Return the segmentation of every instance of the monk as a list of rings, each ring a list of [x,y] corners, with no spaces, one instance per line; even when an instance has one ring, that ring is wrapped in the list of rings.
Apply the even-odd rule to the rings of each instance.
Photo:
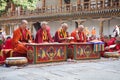
[[[11,37],[7,37],[6,41],[5,41],[3,49],[12,49],[12,38]]]
[[[102,40],[105,44],[105,51],[110,52],[112,52],[116,50],[116,48],[114,47],[110,48],[112,47],[109,46],[117,44],[115,43],[116,39],[115,37],[114,39],[114,37],[110,39],[108,36],[104,36],[103,40]]]
[[[54,39],[54,43],[55,42],[63,43],[67,41],[66,40],[68,37],[69,36],[67,31],[68,27],[68,24],[67,23],[63,23],[62,22],[61,27],[60,29],[56,31]]]
[[[28,24],[27,20],[22,20],[20,26],[19,24],[19,28],[14,31],[13,36],[12,43],[13,51],[22,55],[26,55],[27,51],[27,49],[24,44],[24,43],[28,43],[32,42],[32,39],[31,34],[27,28],[26,28]]]
[[[85,26],[84,30],[84,34],[88,37],[90,33],[87,26],[86,28]]]
[[[50,32],[50,27],[46,24],[48,23],[44,21],[42,22],[41,23],[41,28],[37,31],[35,41],[37,43],[47,43],[45,42],[49,43],[47,42],[53,42]]]
[[[91,33],[91,35],[95,36],[96,34],[95,26],[94,28],[93,26]]]
[[[78,28],[71,33],[71,36],[74,37],[74,42],[86,42],[86,37],[83,31],[84,27],[83,25],[79,25]]]

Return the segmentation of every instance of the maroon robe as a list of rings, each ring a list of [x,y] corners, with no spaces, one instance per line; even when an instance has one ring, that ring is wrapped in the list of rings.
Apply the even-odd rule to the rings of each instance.
[[[61,38],[65,38],[62,32],[61,33],[59,29],[58,31],[56,31],[54,38],[54,42],[58,42],[61,43],[65,42],[65,39],[61,40]],[[66,33],[66,37],[68,37],[69,36],[67,31]]]
[[[46,29],[48,30],[46,30],[48,39],[44,41],[43,40],[43,29],[41,27],[37,32],[35,40],[36,44],[37,43],[49,42],[53,42],[52,38],[50,34],[50,30]]]
[[[107,46],[114,45],[116,40],[116,38],[112,38],[106,43],[105,44],[105,48]],[[116,50],[116,48],[111,48],[107,50],[104,51],[111,52],[112,52]]]

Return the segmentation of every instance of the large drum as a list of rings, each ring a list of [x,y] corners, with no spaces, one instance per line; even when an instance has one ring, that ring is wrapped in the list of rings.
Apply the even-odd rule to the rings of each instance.
[[[104,57],[110,58],[109,57],[119,58],[120,56],[120,54],[117,52],[105,52],[104,55]]]
[[[7,64],[5,65],[12,66],[19,66],[27,64],[28,61],[26,57],[11,57],[7,58],[5,62]]]

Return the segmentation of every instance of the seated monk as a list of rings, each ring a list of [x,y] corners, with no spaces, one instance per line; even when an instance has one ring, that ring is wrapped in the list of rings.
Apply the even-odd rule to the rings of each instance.
[[[41,21],[41,27],[37,32],[35,40],[36,43],[47,43],[45,42],[49,43],[47,42],[53,42],[52,38],[50,34],[50,29],[48,25],[47,27],[47,22],[43,21],[42,23]]]
[[[61,43],[66,42],[66,40],[68,37],[69,36],[67,31],[68,27],[68,24],[67,23],[63,23],[62,25],[61,23],[61,29],[57,30],[54,37],[54,42],[58,42]]]
[[[20,25],[19,28],[14,31],[13,35],[12,44],[13,50],[15,53],[19,53],[15,55],[18,56],[16,55],[22,56],[26,56],[27,54],[27,48],[26,48],[24,43],[27,43],[32,42],[32,39],[30,31],[26,28],[28,24],[29,23],[25,20],[22,20]]]
[[[112,52],[116,50],[115,47],[115,45],[114,47],[116,39],[117,38],[111,38],[110,40],[108,36],[104,36],[103,41],[105,44],[105,51],[110,52]],[[113,47],[110,46],[112,46],[113,44]]]
[[[74,37],[74,42],[86,42],[86,37],[83,31],[84,27],[83,25],[79,25],[81,26],[77,26],[79,27],[71,33],[71,36]]]
[[[12,49],[12,38],[10,37],[8,37],[5,42],[3,49]]]

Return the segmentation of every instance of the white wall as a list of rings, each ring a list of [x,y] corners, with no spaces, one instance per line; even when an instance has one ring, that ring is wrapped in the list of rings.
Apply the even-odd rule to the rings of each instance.
[[[50,6],[53,5],[51,6],[58,5],[59,1],[60,0],[46,0],[45,6],[46,4],[46,6]]]
[[[60,21],[55,21],[53,22],[49,22],[48,25],[50,26],[51,30],[51,35],[54,36],[55,32],[61,27],[61,23],[63,22]],[[65,22],[69,25],[67,26],[69,26],[68,31],[70,34],[75,28],[75,23],[72,21],[62,21]]]
[[[114,19],[110,21],[110,24],[108,24],[108,21],[105,21],[103,27],[103,32],[105,35],[109,35],[113,33],[112,32],[114,27],[112,26],[116,25],[120,25],[120,20],[116,19]],[[99,35],[99,28],[100,24],[99,21],[93,20],[85,20],[87,21],[82,24],[86,27],[88,27],[89,31],[93,30],[92,29],[92,27],[95,27],[96,29],[97,38]],[[51,34],[53,37],[55,33],[60,27],[61,21],[52,21],[53,22],[49,22],[48,25],[50,26],[51,30]],[[65,22],[68,23],[69,27],[68,32],[71,33],[75,28],[75,22],[71,20],[69,21],[63,21],[61,22]],[[109,25],[110,25],[110,26],[109,27]]]

